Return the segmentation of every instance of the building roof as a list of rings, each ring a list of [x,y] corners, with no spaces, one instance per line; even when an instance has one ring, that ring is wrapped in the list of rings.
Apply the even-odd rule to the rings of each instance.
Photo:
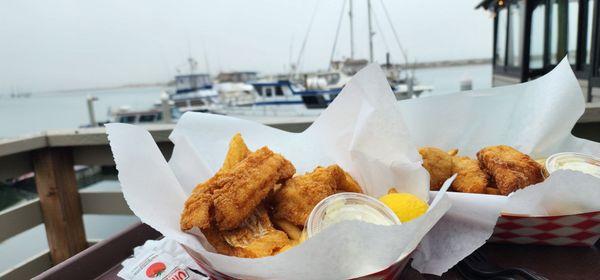
[[[482,8],[487,10],[498,5],[499,0],[484,0],[480,2],[475,8],[476,9]]]

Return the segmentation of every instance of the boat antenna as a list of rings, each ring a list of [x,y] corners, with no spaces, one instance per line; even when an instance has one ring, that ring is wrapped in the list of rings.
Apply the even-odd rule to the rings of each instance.
[[[191,43],[189,37],[189,33],[187,36],[187,41],[188,53],[188,57],[191,58],[192,56],[191,47]]]
[[[188,55],[188,62],[190,69],[190,74],[194,74],[195,71],[197,66],[197,62],[193,59],[191,49],[191,45],[189,37],[189,33],[187,36]]]
[[[298,58],[296,64],[296,72],[298,72],[301,66],[301,62],[305,48],[309,34],[311,30],[314,20],[319,4],[322,1],[317,1],[315,5],[314,9],[312,13],[308,28],[305,34],[305,36],[302,43]]]
[[[195,60],[191,57],[189,57],[188,60],[189,65],[190,69],[190,74],[194,74],[195,70],[196,70],[197,64],[196,60]]]
[[[389,15],[388,11],[383,1],[384,0],[380,0],[380,2],[383,8],[385,15],[390,26],[393,32],[395,40],[400,50],[402,56],[405,62],[405,66],[408,67],[409,61],[405,50],[400,42],[398,35]]]
[[[374,9],[373,11],[373,18],[374,20],[378,31],[381,35],[382,40],[386,49],[387,53],[390,53],[390,49],[386,39],[384,35],[384,33],[379,21],[376,13]]]
[[[354,37],[353,18],[353,0],[349,0],[349,12],[350,30],[350,59],[354,59]]]
[[[334,43],[332,49],[330,57],[329,69],[331,70],[331,66],[332,62],[333,62],[337,44],[338,39],[341,25],[344,14],[346,4],[347,0],[344,0],[342,6],[340,15],[335,35]]]
[[[205,65],[207,73],[208,74],[210,75],[210,68],[208,58],[206,46],[203,42],[203,47],[204,55]]]
[[[368,28],[369,36],[368,34],[369,42],[369,59],[371,63],[374,61],[373,48],[373,37],[375,33],[373,32],[372,27],[372,13],[371,0],[367,0],[368,20]]]
[[[294,72],[293,57],[293,50],[294,36],[292,35],[289,48],[289,52],[288,61],[290,74]],[[289,78],[291,78],[290,76]]]

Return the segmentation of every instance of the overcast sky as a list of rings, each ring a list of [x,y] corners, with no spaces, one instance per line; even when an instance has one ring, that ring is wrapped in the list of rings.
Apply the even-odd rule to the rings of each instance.
[[[211,72],[239,70],[252,70],[268,73],[283,72],[289,66],[290,56],[296,61],[313,12],[316,8],[315,18],[304,52],[301,70],[313,70],[327,68],[339,16],[344,0],[197,0],[193,1],[121,0],[86,0],[20,1],[0,0],[0,94],[15,88],[25,91],[41,91],[162,81],[172,79],[177,67],[183,65],[189,53],[199,61],[199,71],[206,71],[205,54]],[[383,10],[381,1],[385,4],[401,41],[411,60],[418,61],[491,57],[492,21],[487,13],[473,8],[480,0],[372,0],[375,13],[375,59],[383,63],[386,50],[390,51],[393,60],[399,61],[401,57]],[[356,57],[368,58],[366,0],[354,0]],[[349,56],[349,24],[345,14],[335,57]]]

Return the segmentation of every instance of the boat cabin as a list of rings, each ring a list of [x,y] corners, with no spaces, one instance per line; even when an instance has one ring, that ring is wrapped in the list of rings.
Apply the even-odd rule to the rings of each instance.
[[[588,102],[600,101],[600,46],[598,46],[598,1],[590,0],[484,0],[476,6],[489,12],[493,18],[493,86],[524,82],[541,76],[553,69],[566,56],[579,81]]]
[[[187,75],[177,75],[175,78],[175,85],[177,94],[181,93],[185,93],[195,91],[201,89],[208,89],[212,88],[212,81],[209,74],[189,74]]]
[[[293,93],[288,86],[281,83],[254,83],[253,85],[256,91],[258,96],[267,98],[271,97],[282,96],[286,95],[285,92],[289,96],[293,94]]]
[[[336,71],[340,71],[349,76],[353,76],[355,74],[360,70],[366,66],[368,65],[369,61],[365,59],[344,59],[346,60],[332,61],[331,62],[331,68]]]
[[[326,85],[337,85],[341,80],[341,73],[337,72],[325,72],[323,73],[317,73],[316,76],[318,79],[323,80],[326,82]]]
[[[258,80],[258,73],[256,72],[246,71],[244,72],[225,72],[219,73],[216,79],[219,83],[245,83]]]
[[[254,105],[281,105],[304,104],[307,108],[311,109],[326,108],[328,105],[339,93],[341,89],[325,90],[308,90],[287,80],[282,80],[275,82],[262,82],[252,83],[257,95]]]
[[[155,108],[144,110],[132,110],[128,108],[121,108],[116,111],[111,113],[113,122],[125,123],[132,124],[138,124],[159,123],[163,122],[163,111],[159,108]],[[172,118],[177,119],[181,113],[176,108],[171,108],[171,114]]]

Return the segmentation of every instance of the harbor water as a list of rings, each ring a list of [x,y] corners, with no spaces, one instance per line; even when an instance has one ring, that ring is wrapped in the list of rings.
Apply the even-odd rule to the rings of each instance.
[[[33,93],[29,97],[13,98],[7,95],[0,95],[0,131],[0,139],[17,137],[53,129],[74,129],[89,123],[86,101],[88,95],[96,96],[99,100],[94,103],[96,120],[101,121],[107,121],[109,110],[125,106],[135,109],[145,109],[159,101],[162,88],[158,87],[145,87],[143,88],[125,88],[106,90],[88,90],[61,92]],[[459,90],[461,81],[471,80],[473,89],[491,88],[492,65],[470,65],[463,66],[417,69],[415,75],[419,83],[434,86],[434,90],[423,95],[438,95],[451,93]],[[48,249],[43,224],[0,243],[0,271],[4,271],[34,255]],[[87,238],[91,240],[99,240],[109,237],[139,220],[134,216],[84,215],[84,221]],[[21,191],[2,186],[0,181],[0,207],[5,207],[10,204],[19,203],[34,196],[34,194],[26,194]],[[112,191],[121,189],[117,181],[101,181],[81,191]]]

